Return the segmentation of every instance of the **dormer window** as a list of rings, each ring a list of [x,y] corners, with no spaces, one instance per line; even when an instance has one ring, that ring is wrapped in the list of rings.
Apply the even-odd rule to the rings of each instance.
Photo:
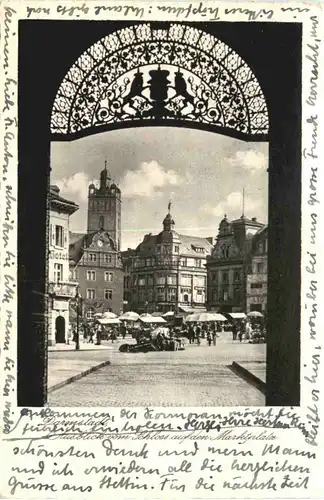
[[[204,252],[204,248],[202,247],[198,247],[194,245],[192,245],[192,249],[196,252],[198,253],[202,253]]]

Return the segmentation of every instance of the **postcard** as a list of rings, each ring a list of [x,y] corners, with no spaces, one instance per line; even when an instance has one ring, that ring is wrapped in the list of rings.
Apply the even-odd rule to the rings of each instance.
[[[321,194],[323,190],[323,93],[322,56],[323,11],[321,2],[242,2],[42,1],[6,1],[1,4],[2,97],[1,270],[2,391],[1,497],[17,499],[106,497],[131,498],[322,498],[323,431],[323,371],[321,367],[323,342],[324,228]]]

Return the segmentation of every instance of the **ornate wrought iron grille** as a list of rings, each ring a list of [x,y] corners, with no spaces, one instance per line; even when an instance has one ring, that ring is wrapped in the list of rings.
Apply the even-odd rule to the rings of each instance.
[[[267,135],[269,126],[268,112],[265,98],[258,82],[252,71],[236,52],[215,37],[195,28],[178,24],[170,24],[168,29],[154,29],[154,25],[148,23],[124,28],[100,40],[82,54],[68,72],[57,93],[52,110],[51,125],[52,139],[64,135],[74,135],[83,131],[116,124],[120,122],[154,120],[180,121],[197,122],[213,127],[256,137]]]

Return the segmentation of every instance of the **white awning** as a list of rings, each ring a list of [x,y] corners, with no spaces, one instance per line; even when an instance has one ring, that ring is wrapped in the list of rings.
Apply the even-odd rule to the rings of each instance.
[[[118,318],[101,318],[97,320],[100,324],[105,325],[119,324],[120,322]]]
[[[228,313],[230,317],[231,316],[234,319],[242,319],[246,318],[246,314],[242,312],[234,312],[232,313]]]
[[[166,323],[165,319],[161,317],[155,317],[151,316],[147,315],[149,316],[143,316],[138,319],[144,323],[149,324],[157,323],[155,324],[162,323]]]
[[[199,313],[191,314],[187,316],[186,321],[191,322],[207,322],[222,321],[226,321],[226,317],[218,313],[206,312],[202,312],[204,313]]]
[[[199,307],[185,306],[181,305],[180,307],[179,305],[179,310],[186,313],[195,313],[206,312],[206,308],[202,307],[201,308]]]

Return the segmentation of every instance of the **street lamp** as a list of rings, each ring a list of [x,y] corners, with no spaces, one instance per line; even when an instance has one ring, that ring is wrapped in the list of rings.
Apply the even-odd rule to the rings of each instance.
[[[76,343],[75,350],[80,350],[79,333],[79,304],[80,300],[79,287],[77,287],[76,292],[75,298],[76,304],[77,319],[76,334]]]

